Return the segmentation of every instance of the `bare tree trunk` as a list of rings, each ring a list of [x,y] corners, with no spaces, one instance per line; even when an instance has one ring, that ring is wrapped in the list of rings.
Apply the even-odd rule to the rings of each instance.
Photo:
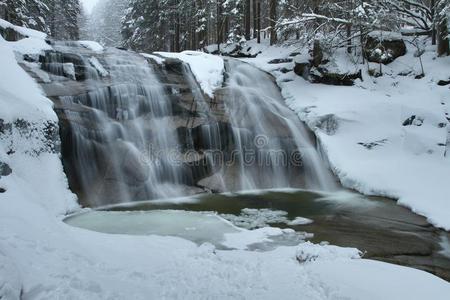
[[[253,18],[253,37],[254,39],[257,38],[257,0],[252,0]]]
[[[261,42],[261,37],[260,33],[261,29],[261,4],[260,0],[256,0],[258,1],[257,4],[257,43],[260,44]]]
[[[432,45],[436,45],[437,36],[436,27],[436,16],[435,14],[436,10],[435,6],[436,4],[435,0],[431,0],[431,6],[432,24]]]
[[[175,28],[174,45],[174,51],[176,52],[180,52],[180,18],[178,13],[176,14],[175,23]]]
[[[277,1],[275,0],[270,0],[269,7],[269,16],[270,36],[270,45],[272,45],[276,44],[277,40],[276,28],[277,10]]]
[[[230,18],[228,14],[226,15],[225,15],[223,23],[223,35],[222,42],[226,42],[228,40],[229,28],[229,24]]]
[[[347,34],[347,53],[351,54],[352,52],[352,46],[351,31],[352,27],[351,24],[349,24],[346,26]]]
[[[217,0],[217,14],[216,33],[217,43],[219,54],[220,52],[220,44],[221,44],[223,39],[222,36],[222,0]]]
[[[447,20],[448,19],[444,18],[439,22],[438,27],[438,35],[437,48],[437,52],[439,56],[445,56],[450,55],[450,51],[448,35]]]
[[[246,40],[250,40],[251,34],[250,36],[251,26],[251,0],[246,0],[245,5],[245,36]]]

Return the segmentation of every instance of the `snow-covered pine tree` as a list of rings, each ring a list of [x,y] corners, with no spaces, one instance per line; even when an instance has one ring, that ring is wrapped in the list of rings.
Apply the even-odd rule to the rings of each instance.
[[[79,0],[49,0],[50,15],[49,16],[48,21],[50,28],[51,36],[56,39],[61,40],[75,40],[79,39],[79,31],[78,20],[80,12],[80,5]]]
[[[49,8],[47,5],[48,1],[42,0],[0,0],[0,17],[14,24],[34,29],[45,32],[49,33],[49,28],[46,20],[49,14]]]

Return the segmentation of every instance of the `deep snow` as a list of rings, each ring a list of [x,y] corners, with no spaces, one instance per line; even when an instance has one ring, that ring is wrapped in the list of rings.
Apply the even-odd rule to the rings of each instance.
[[[272,251],[258,252],[245,250],[245,245],[250,239],[239,238],[235,241],[242,250],[220,251],[210,244],[199,245],[180,238],[154,235],[138,236],[105,234],[72,227],[62,221],[66,213],[80,210],[73,195],[69,190],[58,154],[32,151],[40,148],[39,130],[28,136],[19,134],[0,140],[0,160],[8,163],[12,170],[11,175],[0,177],[0,186],[7,191],[0,194],[0,297],[7,299],[212,299],[397,299],[446,299],[450,291],[450,284],[426,272],[384,263],[361,259],[357,250],[352,249],[303,243],[296,247],[280,247]],[[24,45],[23,49],[44,49],[49,46],[42,40],[28,38],[15,43],[6,42],[0,37],[0,118],[10,122],[20,118],[32,121],[38,126],[57,119],[51,104],[32,80],[16,63],[13,51],[19,49],[18,44]],[[244,231],[249,237],[268,238],[278,229],[264,228],[256,231]],[[18,147],[15,153],[6,154],[6,148],[11,142]]]

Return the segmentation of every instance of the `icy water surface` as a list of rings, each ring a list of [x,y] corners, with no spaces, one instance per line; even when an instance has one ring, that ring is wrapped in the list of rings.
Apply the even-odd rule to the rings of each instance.
[[[100,232],[130,234],[155,234],[181,237],[198,243],[209,242],[221,248],[227,248],[226,237],[241,230],[256,229],[270,226],[286,230],[285,234],[272,237],[272,245],[294,245],[306,240],[318,243],[328,243],[348,247],[355,247],[365,252],[365,257],[413,267],[431,272],[445,279],[450,280],[450,259],[443,241],[448,240],[449,234],[433,227],[423,218],[387,199],[364,197],[356,193],[343,192],[326,194],[300,190],[273,190],[223,194],[203,195],[193,197],[131,203],[118,206],[105,207],[97,211],[68,218],[66,222],[72,225]],[[262,250],[269,250],[273,248],[266,245],[256,244],[247,249]]]

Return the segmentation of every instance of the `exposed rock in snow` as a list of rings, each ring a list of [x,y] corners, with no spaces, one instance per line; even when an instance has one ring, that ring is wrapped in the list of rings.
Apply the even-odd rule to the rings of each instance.
[[[406,54],[407,49],[404,41],[401,34],[396,33],[392,32],[380,31],[374,31],[369,34],[367,38],[366,43],[364,47],[364,52],[367,59],[371,62],[381,63],[386,64],[393,62],[397,58]]]
[[[8,164],[5,163],[0,161],[0,177],[4,176],[8,176],[9,175],[13,172],[12,171]]]

